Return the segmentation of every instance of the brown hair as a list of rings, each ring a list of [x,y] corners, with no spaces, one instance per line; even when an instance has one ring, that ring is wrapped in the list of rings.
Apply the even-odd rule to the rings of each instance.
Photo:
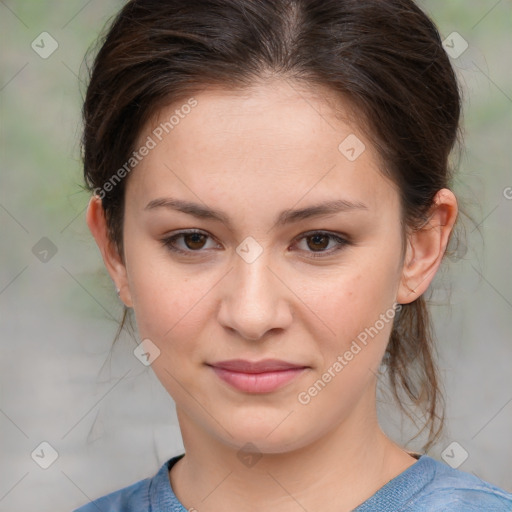
[[[111,239],[123,258],[122,236],[125,178],[111,188],[104,186],[129,159],[142,128],[149,119],[165,105],[178,102],[211,85],[220,85],[228,89],[242,89],[269,76],[280,77],[312,87],[326,87],[348,101],[358,114],[358,123],[368,130],[368,136],[380,154],[382,171],[397,185],[401,198],[403,229],[413,229],[423,224],[429,213],[436,192],[452,183],[449,156],[458,138],[461,98],[457,80],[434,22],[411,0],[167,0],[132,0],[125,5],[109,26],[93,64],[83,109],[84,129],[82,143],[86,186],[92,191],[100,192]],[[427,415],[422,430],[429,429],[428,447],[436,440],[442,430],[444,410],[436,369],[430,316],[423,296],[404,306],[395,319],[384,361],[388,370],[391,388],[402,409],[407,412],[400,395],[404,394]],[[125,309],[118,335],[127,317]]]

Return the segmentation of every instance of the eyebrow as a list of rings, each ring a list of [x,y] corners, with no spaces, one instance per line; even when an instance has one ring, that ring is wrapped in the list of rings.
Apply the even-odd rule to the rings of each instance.
[[[312,205],[301,209],[287,209],[278,214],[275,220],[275,226],[282,226],[298,222],[307,219],[326,215],[357,210],[368,210],[368,207],[363,203],[358,201],[354,202],[342,199]],[[201,219],[215,220],[221,222],[231,229],[231,223],[227,215],[221,211],[197,203],[171,198],[160,198],[150,201],[143,210],[153,210],[159,208],[167,208],[185,213]]]

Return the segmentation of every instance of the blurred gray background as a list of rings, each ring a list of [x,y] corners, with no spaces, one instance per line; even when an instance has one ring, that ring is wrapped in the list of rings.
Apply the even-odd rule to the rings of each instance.
[[[1,354],[0,367],[0,510],[12,512],[38,508],[40,512],[72,509],[96,497],[152,475],[167,458],[183,452],[173,401],[148,369],[132,355],[137,342],[125,332],[109,356],[121,309],[84,218],[88,195],[82,191],[79,144],[81,99],[80,68],[85,52],[107,20],[121,7],[123,1],[75,0],[66,1],[1,0],[0,5],[1,43],[0,93],[1,137],[0,208],[1,242],[0,289]],[[425,0],[419,3],[431,14],[447,41],[466,96],[464,121],[466,147],[454,188],[477,225],[467,222],[467,246],[459,246],[456,258],[447,259],[431,290],[440,361],[448,403],[447,429],[444,437],[428,454],[443,461],[442,453],[463,469],[512,492],[512,275],[509,268],[512,245],[512,75],[510,64],[512,45],[512,2],[508,0]],[[382,421],[389,433],[404,444],[409,439],[410,427],[401,428],[383,406]]]

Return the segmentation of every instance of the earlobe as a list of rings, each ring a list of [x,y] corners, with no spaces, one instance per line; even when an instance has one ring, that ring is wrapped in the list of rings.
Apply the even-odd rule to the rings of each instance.
[[[109,236],[104,210],[99,196],[95,195],[90,199],[86,215],[86,221],[100,251],[106,268],[115,285],[117,291],[120,298],[128,307],[132,307],[132,301],[128,284],[126,267],[117,249]]]
[[[414,301],[425,292],[433,279],[442,261],[458,212],[456,197],[449,189],[440,189],[435,196],[428,220],[423,226],[410,232],[407,237],[407,248],[402,269],[401,280],[397,294],[397,303],[406,304]]]

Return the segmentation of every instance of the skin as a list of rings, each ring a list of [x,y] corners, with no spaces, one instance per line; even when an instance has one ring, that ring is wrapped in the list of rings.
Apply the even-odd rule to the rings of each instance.
[[[395,304],[412,302],[426,290],[440,265],[457,213],[457,202],[452,192],[444,188],[437,193],[429,222],[421,229],[408,233],[403,254],[399,196],[395,185],[380,172],[378,158],[364,132],[349,120],[349,105],[337,104],[346,121],[335,116],[329,91],[304,89],[280,79],[261,83],[243,92],[209,88],[194,96],[199,104],[134,168],[127,181],[124,229],[124,259],[109,241],[100,200],[92,197],[86,219],[124,303],[134,309],[141,339],[149,339],[161,350],[151,367],[175,401],[186,454],[170,471],[170,483],[183,506],[203,511],[295,510],[351,511],[381,487],[417,461],[385,436],[378,425],[376,411],[376,375],[390,335],[391,321],[306,405],[296,397],[315,383],[360,334]],[[258,360],[275,357],[310,367],[278,391],[262,394],[248,394],[227,386],[205,363],[235,358]],[[275,225],[275,218],[284,209],[296,209],[335,199],[364,203],[366,207],[307,219],[284,226]],[[144,209],[150,201],[168,196],[224,211],[232,226],[166,208]],[[180,237],[174,244],[191,255],[172,253],[161,240],[183,229],[197,229],[209,236],[203,239]],[[337,146],[350,134],[354,133],[367,148],[355,161],[349,161]],[[235,250],[250,235],[262,249],[261,255],[249,264]],[[138,148],[162,120],[169,119],[177,105],[162,109],[140,134]],[[341,246],[332,238],[316,240],[302,235],[310,231],[328,231],[349,238],[350,244]],[[252,442],[260,458],[251,466],[244,464],[238,455]]]

